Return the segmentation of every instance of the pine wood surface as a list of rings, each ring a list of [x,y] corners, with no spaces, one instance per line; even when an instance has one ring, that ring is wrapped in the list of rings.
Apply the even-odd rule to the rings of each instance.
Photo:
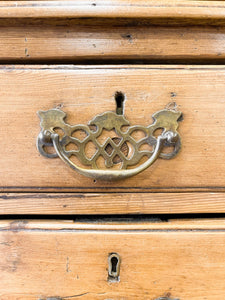
[[[225,219],[220,217],[216,218],[200,218],[200,215],[196,215],[196,218],[185,218],[173,219],[168,218],[167,221],[160,221],[156,218],[151,217],[143,219],[138,219],[134,217],[121,218],[115,219],[110,217],[106,220],[103,218],[97,218],[93,221],[90,219],[84,218],[80,220],[69,220],[71,219],[65,220],[37,220],[18,219],[8,220],[9,219],[0,220],[0,230],[6,232],[10,231],[14,232],[27,231],[31,230],[36,231],[43,230],[47,232],[53,232],[58,230],[62,232],[66,231],[71,232],[78,232],[83,231],[87,232],[91,231],[104,232],[127,232],[132,231],[139,232],[162,231],[168,230],[168,232],[179,231],[221,231],[225,230]]]
[[[139,18],[149,18],[154,19],[159,18],[174,19],[213,20],[224,20],[225,12],[225,4],[221,1],[199,1],[177,0],[172,1],[164,0],[135,0],[93,1],[88,0],[84,1],[1,1],[0,10],[0,18],[45,18],[49,17],[62,18]]]
[[[0,65],[0,98],[1,123],[0,132],[0,215],[20,214],[35,215],[74,215],[210,213],[224,213],[224,145],[224,103],[225,99],[224,82],[225,71],[224,66],[177,66],[173,65],[147,66],[94,66]],[[93,222],[8,220],[0,221],[0,300],[6,300],[135,299],[158,300],[167,297],[171,300],[214,300],[223,299],[225,290],[224,276],[225,234],[225,219],[170,220],[166,222],[140,221],[97,221]],[[175,61],[222,62],[225,56],[224,47],[225,5],[223,1],[171,1],[137,0],[105,1],[0,1],[0,62],[63,62],[126,61]],[[184,114],[179,130],[182,138],[182,150],[176,158],[170,161],[159,160],[150,168],[139,175],[121,182],[109,183],[88,179],[73,172],[58,159],[52,160],[41,157],[36,149],[35,141],[40,129],[36,111],[58,107],[65,111],[71,124],[86,123],[97,114],[115,109],[114,93],[121,90],[126,96],[125,115],[132,124],[146,125],[151,123],[151,115],[173,101]],[[121,256],[120,282],[112,283],[108,281],[108,257],[113,251]]]
[[[88,215],[139,214],[160,214],[203,213],[225,213],[225,193],[219,193],[193,192],[191,193],[95,193],[97,194],[89,193],[4,193],[0,194],[0,211],[1,215],[16,215],[20,214],[39,215],[48,215],[52,214],[61,215]]]
[[[1,221],[0,238],[0,260],[1,276],[0,299],[5,300],[12,300],[54,299],[102,299],[156,299],[167,296],[171,299],[194,300],[214,300],[223,298],[225,287],[224,279],[225,273],[224,257],[225,229],[224,220],[204,221],[195,221],[190,220],[165,223],[131,224],[131,228],[122,224],[106,224],[104,228],[99,224],[78,224],[70,222],[52,222],[37,222],[33,224],[26,221]],[[121,256],[120,282],[114,283],[108,282],[108,255],[114,251]]]
[[[1,66],[0,74],[1,86],[0,104],[1,114],[1,127],[0,144],[5,146],[0,148],[0,181],[1,191],[23,192],[34,191],[83,192],[87,191],[98,192],[121,191],[125,192],[142,191],[224,191],[224,126],[224,104],[225,94],[224,87],[225,71],[223,66],[117,66],[98,66],[83,67],[75,66]],[[36,149],[36,139],[40,129],[40,121],[37,115],[37,110],[46,110],[56,107],[61,107],[68,115],[67,122],[73,124],[85,124],[97,114],[110,110],[115,111],[114,93],[120,90],[126,94],[125,109],[125,115],[132,125],[147,125],[152,123],[151,114],[165,107],[168,103],[175,102],[183,114],[184,119],[180,124],[179,131],[182,138],[182,150],[173,160],[166,160],[158,159],[153,166],[136,176],[122,181],[112,182],[94,181],[78,174],[70,169],[59,159],[48,159],[41,156]]]
[[[12,23],[0,20],[0,24],[1,28],[0,33],[1,46],[0,51],[0,61],[14,62],[57,61],[72,62],[81,61],[90,62],[94,60],[110,60],[114,61],[123,60],[156,60],[167,61],[171,60],[176,61],[188,60],[204,62],[209,61],[219,62],[223,60],[225,56],[225,27],[211,26],[156,26],[131,23],[130,25],[124,24],[105,24],[94,25],[96,23],[86,21],[87,24],[75,24],[71,21],[66,21],[62,24],[58,22],[43,21],[38,24],[31,24],[26,18],[26,22],[20,22]]]

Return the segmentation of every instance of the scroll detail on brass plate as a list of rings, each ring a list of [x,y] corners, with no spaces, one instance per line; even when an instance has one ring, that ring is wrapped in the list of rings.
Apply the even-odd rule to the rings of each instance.
[[[106,180],[111,180],[125,178],[135,175],[149,167],[157,158],[170,159],[174,157],[179,151],[181,146],[180,137],[177,131],[178,125],[178,121],[181,116],[181,112],[171,109],[164,109],[155,113],[152,115],[154,122],[148,126],[131,126],[128,120],[121,114],[115,113],[110,111],[96,116],[86,125],[78,125],[72,126],[65,123],[66,113],[59,109],[51,109],[47,111],[39,111],[38,114],[41,120],[41,131],[38,137],[37,144],[37,148],[42,155],[48,158],[54,158],[59,157],[73,169],[83,175],[97,179]],[[90,144],[94,147],[94,152],[91,157],[87,154],[87,149]],[[114,137],[109,136],[102,140],[103,133],[112,132],[116,133]],[[53,146],[56,153],[50,153],[46,150],[48,146]],[[135,132],[141,132],[142,136],[139,140],[134,137]],[[71,160],[74,155],[78,159],[79,164],[75,163]],[[59,128],[64,132],[61,138],[57,132]],[[155,133],[159,129],[163,132],[156,138]],[[74,146],[72,150],[67,148],[69,144]],[[104,160],[104,164],[98,162]],[[167,149],[171,151],[164,151]]]

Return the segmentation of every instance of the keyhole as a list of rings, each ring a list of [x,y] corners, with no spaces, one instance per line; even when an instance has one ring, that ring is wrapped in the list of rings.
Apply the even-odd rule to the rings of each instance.
[[[116,109],[116,114],[121,115],[123,115],[124,105],[125,96],[122,92],[118,91],[115,93]]]
[[[117,271],[117,267],[118,261],[117,257],[112,257],[111,260],[112,269],[112,273],[116,273]]]
[[[108,258],[108,281],[113,282],[117,282],[119,281],[120,265],[121,260],[118,254],[116,253],[111,253]]]

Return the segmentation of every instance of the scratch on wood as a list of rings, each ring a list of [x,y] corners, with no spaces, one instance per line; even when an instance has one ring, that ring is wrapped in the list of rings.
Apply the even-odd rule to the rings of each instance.
[[[85,293],[80,294],[76,295],[68,296],[62,298],[62,300],[70,298],[73,298],[85,296],[86,295],[91,293],[87,292]]]
[[[71,272],[70,268],[69,267],[69,257],[67,257],[66,264],[66,271],[67,273]]]
[[[0,245],[2,245],[11,247],[13,243],[12,241],[10,242],[0,242]]]

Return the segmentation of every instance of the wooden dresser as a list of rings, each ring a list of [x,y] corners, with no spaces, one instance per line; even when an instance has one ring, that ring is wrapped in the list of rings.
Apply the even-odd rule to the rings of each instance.
[[[75,299],[100,300],[222,300],[225,293],[225,46],[225,1],[159,0],[82,0],[53,1],[0,1],[0,218],[0,300],[71,300]]]

